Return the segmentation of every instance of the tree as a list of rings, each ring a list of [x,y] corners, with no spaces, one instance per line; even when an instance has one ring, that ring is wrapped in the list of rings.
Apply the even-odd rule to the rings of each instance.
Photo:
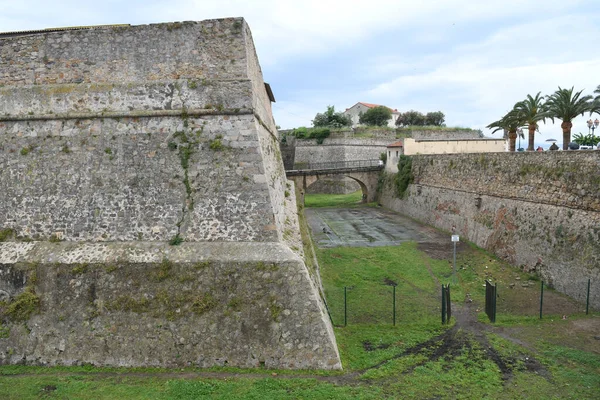
[[[598,86],[594,92],[595,93],[598,95],[594,98],[590,112],[590,114],[595,113],[600,114],[600,85],[598,85]]]
[[[418,111],[411,110],[400,114],[396,122],[396,126],[423,126],[425,123],[425,117],[422,113]]]
[[[558,90],[551,95],[547,96],[546,106],[549,114],[549,118],[554,122],[554,118],[562,119],[561,127],[563,134],[563,150],[568,150],[568,145],[571,140],[571,136],[572,120],[576,117],[585,113],[593,110],[592,95],[581,96],[582,90],[573,94],[574,86],[570,89],[563,89],[559,86]]]
[[[444,126],[445,118],[445,116],[443,112],[439,111],[435,112],[428,112],[425,116],[425,125],[432,126]]]
[[[377,126],[383,126],[387,125],[388,120],[392,118],[392,114],[391,110],[387,107],[383,106],[378,106],[369,109],[364,113],[360,115],[359,119],[359,123],[368,125]]]
[[[585,135],[581,133],[578,133],[573,135],[573,142],[574,142],[580,145],[593,146],[597,146],[597,145],[600,141],[600,137],[596,136],[592,133]]]
[[[508,131],[509,145],[509,151],[514,152],[516,146],[517,130],[521,127],[526,123],[523,115],[514,108],[499,120],[493,122],[487,126],[488,129],[495,129],[491,132],[494,133],[500,130]]]
[[[335,112],[334,106],[327,106],[327,110],[323,113],[317,113],[315,117],[312,121],[313,127],[326,127],[339,128],[345,126],[350,126],[352,123],[350,117],[345,115],[341,112]]]
[[[525,100],[515,104],[514,108],[518,113],[522,114],[525,121],[528,127],[528,131],[529,135],[528,140],[528,146],[527,151],[534,151],[534,138],[535,132],[539,130],[538,122],[543,121],[550,116],[545,107],[541,92],[538,92],[534,98],[528,94]]]

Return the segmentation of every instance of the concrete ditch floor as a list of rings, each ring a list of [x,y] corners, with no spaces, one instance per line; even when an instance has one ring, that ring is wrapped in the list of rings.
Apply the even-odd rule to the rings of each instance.
[[[313,238],[318,247],[329,248],[342,246],[359,247],[372,247],[397,245],[405,241],[434,242],[442,243],[446,241],[450,242],[450,237],[445,237],[438,231],[430,227],[424,226],[410,219],[383,208],[375,207],[341,208],[305,208],[306,217],[313,234]]]

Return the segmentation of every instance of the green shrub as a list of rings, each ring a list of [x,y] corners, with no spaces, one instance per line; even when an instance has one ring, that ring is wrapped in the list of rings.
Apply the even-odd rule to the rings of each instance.
[[[298,138],[301,139],[306,138],[308,133],[309,129],[305,127],[301,127],[293,129],[292,134],[293,135]]]
[[[316,140],[318,144],[322,144],[325,138],[329,137],[330,135],[330,129],[328,128],[315,128],[310,130],[308,138],[312,139],[316,139]]]
[[[410,156],[402,155],[399,157],[398,168],[398,172],[395,179],[396,185],[396,191],[399,198],[403,198],[409,185],[414,181],[414,177],[412,171],[412,159]]]
[[[8,319],[15,321],[27,321],[31,315],[39,310],[40,300],[31,287],[27,287],[22,293],[15,297],[13,301],[6,304],[0,303],[0,310],[2,315],[8,317]]]
[[[169,241],[169,245],[174,246],[180,245],[184,240],[180,235],[179,233]]]
[[[7,228],[5,229],[1,229],[0,232],[0,242],[2,242],[6,241],[11,238],[13,238],[15,233],[13,229]]]

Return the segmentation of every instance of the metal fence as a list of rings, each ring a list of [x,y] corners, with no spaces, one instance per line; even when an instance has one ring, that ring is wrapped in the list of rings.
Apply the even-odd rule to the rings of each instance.
[[[452,316],[452,306],[450,284],[441,286],[441,293],[433,288],[421,289],[408,282],[400,280],[396,282],[391,281],[387,284],[337,287],[325,290],[328,310],[332,323],[337,326],[343,326],[361,324],[396,324],[408,321],[412,322],[424,318],[439,318],[441,310],[441,323],[448,324]],[[585,293],[585,304],[553,290],[548,291],[544,282],[531,281],[519,293],[508,285],[500,295],[498,285],[485,279],[485,293],[481,292],[477,297],[485,302],[484,310],[492,324],[504,315],[537,315],[539,310],[539,318],[543,318],[544,314],[560,316],[585,312],[590,313],[590,296],[593,286],[590,279],[581,285]]]
[[[297,165],[294,171],[315,170],[333,170],[342,169],[365,168],[371,168],[375,167],[379,168],[383,168],[383,163],[379,160],[354,160],[350,161],[325,162],[319,163],[304,163]]]
[[[580,293],[570,293],[570,296],[549,289],[548,285],[543,281],[531,280],[519,283],[507,284],[500,295],[497,284],[493,284],[486,279],[485,286],[485,311],[491,322],[495,322],[504,315],[508,315],[537,316],[541,319],[546,315],[557,315],[566,318],[571,314],[590,313],[590,297],[592,293],[593,285],[590,278],[579,283]]]
[[[424,292],[402,281],[398,284],[390,284],[338,287],[325,290],[327,306],[332,323],[336,326],[344,326],[362,324],[388,324],[395,325],[409,319],[413,322],[429,316],[432,320],[440,313],[440,297],[433,291]],[[444,323],[447,323],[451,316],[451,308],[449,287],[443,301]]]

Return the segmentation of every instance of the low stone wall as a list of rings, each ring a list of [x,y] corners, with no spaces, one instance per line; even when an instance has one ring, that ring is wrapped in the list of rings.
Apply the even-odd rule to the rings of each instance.
[[[600,309],[600,210],[596,207],[600,191],[597,185],[600,152],[558,152],[547,154],[528,153],[524,154],[412,156],[415,179],[404,199],[398,199],[393,186],[393,175],[387,175],[380,201],[384,206],[429,224],[448,231],[455,225],[458,234],[470,241],[525,269],[537,271],[546,282],[560,291],[581,301],[585,301],[588,279],[592,279],[591,306]]]
[[[307,163],[316,163],[342,161],[351,161],[360,160],[379,159],[381,153],[386,152],[386,146],[392,143],[386,139],[366,139],[352,138],[344,139],[328,138],[321,144],[317,144],[315,140],[296,140],[295,165],[301,165]]]

